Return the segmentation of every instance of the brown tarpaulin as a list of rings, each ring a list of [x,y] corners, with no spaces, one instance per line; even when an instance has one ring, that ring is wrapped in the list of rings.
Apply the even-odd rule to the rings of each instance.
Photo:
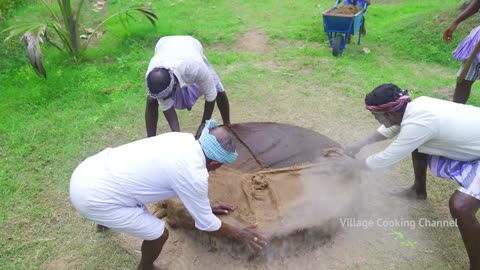
[[[266,122],[251,122],[247,123],[234,124],[228,127],[238,140],[237,152],[239,153],[238,160],[233,164],[225,165],[246,172],[253,172],[267,168],[281,168],[293,166],[298,164],[313,163],[318,157],[323,155],[323,150],[330,148],[340,148],[341,146],[336,142],[321,134],[311,130],[296,126],[285,124]]]

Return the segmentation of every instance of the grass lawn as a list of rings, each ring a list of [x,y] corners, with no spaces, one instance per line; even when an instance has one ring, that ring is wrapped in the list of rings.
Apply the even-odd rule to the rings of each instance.
[[[450,56],[455,47],[478,22],[478,15],[459,25],[452,43],[442,42],[443,32],[458,14],[461,1],[377,0],[370,6],[367,15],[367,34],[360,45],[349,44],[340,59],[333,57],[324,31],[321,13],[333,6],[334,1],[318,0],[293,1],[213,0],[151,1],[159,20],[155,28],[139,17],[124,29],[120,22],[113,20],[106,25],[104,37],[89,46],[77,63],[52,47],[44,47],[47,80],[38,77],[30,67],[22,47],[0,44],[0,210],[0,269],[134,269],[137,260],[124,251],[113,234],[102,235],[94,234],[94,225],[78,215],[71,207],[68,195],[69,177],[77,165],[85,158],[105,148],[120,145],[146,136],[144,124],[145,91],[144,75],[158,37],[169,35],[193,35],[204,44],[206,55],[219,74],[230,98],[232,122],[271,121],[288,123],[316,130],[346,145],[370,133],[377,125],[372,117],[363,108],[363,96],[379,84],[391,82],[408,89],[413,97],[424,95],[451,100],[459,64]],[[391,255],[384,249],[382,237],[371,248],[371,257],[361,264],[339,264],[336,269],[465,269],[467,260],[458,230],[425,230],[417,241],[417,250],[389,264]],[[413,204],[412,216],[426,215],[434,219],[448,216],[448,199],[455,186],[429,177],[429,199],[427,204]],[[0,21],[0,30],[20,19],[45,16],[40,6],[34,2],[19,7],[7,14],[4,21]],[[194,133],[200,121],[202,106],[197,105],[191,112],[181,111],[179,117],[182,131]],[[412,182],[412,170],[408,160],[393,169],[394,178],[389,183],[404,187]],[[110,0],[103,11],[108,13],[140,1],[126,0]],[[90,27],[101,15],[88,9],[82,27]],[[469,103],[480,106],[479,86],[475,83]],[[167,122],[160,117],[159,132],[168,132]],[[368,55],[361,50],[365,47],[370,48]],[[220,119],[217,109],[214,116]]]

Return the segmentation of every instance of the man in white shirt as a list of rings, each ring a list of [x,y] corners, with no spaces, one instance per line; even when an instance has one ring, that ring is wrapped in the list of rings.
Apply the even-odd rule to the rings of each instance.
[[[480,207],[480,108],[427,97],[420,97],[411,101],[407,92],[392,84],[383,84],[376,88],[365,97],[366,107],[383,126],[367,139],[349,148],[346,153],[354,154],[365,145],[390,138],[398,134],[397,138],[382,152],[369,156],[365,162],[367,168],[372,169],[386,168],[398,162],[417,149],[420,154],[429,155],[427,161],[434,176],[455,180],[460,186],[451,196],[449,204],[451,214],[457,221],[470,261],[470,269],[475,270],[480,269],[480,225],[476,217],[476,213]]]
[[[244,242],[255,250],[260,250],[266,245],[265,238],[258,233],[254,225],[239,228],[220,221],[214,214],[227,214],[233,210],[232,206],[221,203],[211,206],[208,197],[208,172],[217,169],[224,163],[232,163],[237,159],[236,143],[232,134],[225,128],[216,126],[215,120],[208,120],[198,141],[190,134],[172,132],[126,144],[115,148],[108,148],[82,162],[73,173],[70,183],[70,197],[73,205],[79,213],[100,225],[144,239],[141,250],[142,256],[138,269],[155,269],[153,263],[160,253],[162,248],[168,237],[168,232],[163,221],[155,217],[145,208],[146,204],[174,197],[179,197],[195,221],[195,225],[198,229],[209,232],[217,232]]]
[[[224,125],[230,124],[230,116],[229,101],[219,78],[203,53],[203,47],[199,41],[190,36],[167,36],[161,38],[157,43],[155,49],[155,53],[149,64],[146,74],[147,98],[145,118],[147,133],[148,138],[156,135],[158,116],[158,107],[162,110],[169,124],[171,131],[179,132],[180,130],[176,109],[186,109],[191,110],[197,99],[204,94],[205,98],[205,104],[204,111],[200,126],[197,132],[198,137],[204,122],[211,118],[215,105],[216,100]]]

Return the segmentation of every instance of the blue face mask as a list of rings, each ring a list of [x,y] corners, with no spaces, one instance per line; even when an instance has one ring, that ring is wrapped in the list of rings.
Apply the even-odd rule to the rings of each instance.
[[[209,133],[209,131],[217,126],[217,122],[213,119],[206,121],[205,126],[203,130],[199,139],[202,149],[207,157],[212,160],[217,161],[221,163],[234,163],[238,156],[238,152],[228,152],[222,147],[214,136]]]

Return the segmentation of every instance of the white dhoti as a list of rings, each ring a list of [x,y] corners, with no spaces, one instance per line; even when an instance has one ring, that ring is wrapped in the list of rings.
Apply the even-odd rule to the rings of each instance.
[[[147,240],[153,240],[157,239],[163,234],[165,227],[164,222],[151,214],[144,205],[135,203],[135,201],[128,197],[126,192],[119,192],[111,187],[112,177],[105,165],[105,157],[110,149],[106,149],[98,154],[87,159],[79,165],[72,175],[70,182],[70,198],[73,205],[80,214],[100,225],[102,225],[111,229]],[[125,204],[126,201],[132,201],[128,204]]]

